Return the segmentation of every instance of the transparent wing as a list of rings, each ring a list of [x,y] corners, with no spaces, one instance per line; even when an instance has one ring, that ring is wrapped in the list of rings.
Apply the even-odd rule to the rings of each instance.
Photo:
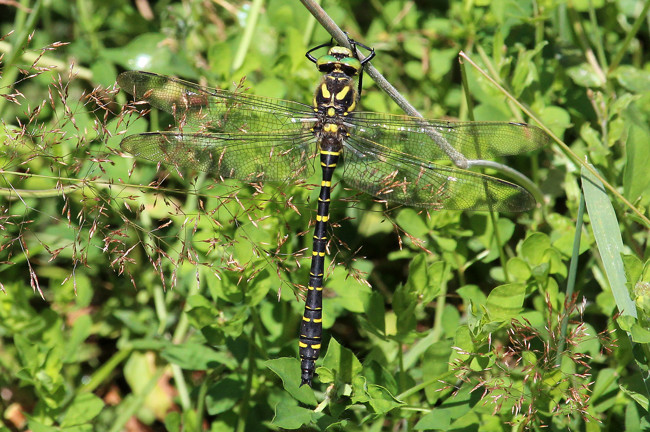
[[[316,150],[313,133],[306,132],[287,134],[219,134],[215,133],[195,134],[186,134],[174,132],[154,132],[128,136],[120,144],[121,148],[134,156],[180,168],[194,169],[210,173],[218,177],[239,179],[246,182],[269,181],[282,181],[308,177],[312,174],[314,169],[313,162]]]
[[[454,160],[453,153],[460,152],[466,159],[487,159],[499,156],[525,153],[545,146],[550,143],[550,137],[542,130],[534,126],[521,123],[499,122],[455,122],[423,119],[406,116],[367,112],[354,113],[345,121],[349,122],[349,131],[352,136],[358,137],[359,141],[381,143],[381,149],[376,149],[371,144],[364,147],[372,153],[388,148],[392,151],[410,155],[421,161],[430,161],[443,159]]]
[[[231,92],[223,90],[206,88],[183,80],[142,71],[128,71],[119,75],[117,81],[121,88],[136,98],[147,102],[154,107],[172,114],[182,128],[185,124],[199,127],[201,132],[266,132],[282,130],[297,130],[311,127],[304,124],[315,121],[313,108],[301,103],[250,95],[242,92]]]
[[[353,135],[346,139],[343,179],[351,186],[383,200],[410,206],[436,209],[509,211],[513,212],[524,211],[534,207],[535,201],[528,191],[521,187],[503,180],[461,169],[435,164],[394,149],[379,144],[366,138]]]

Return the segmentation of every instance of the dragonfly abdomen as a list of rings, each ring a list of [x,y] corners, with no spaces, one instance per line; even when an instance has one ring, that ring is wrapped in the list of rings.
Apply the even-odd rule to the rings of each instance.
[[[317,210],[316,223],[314,232],[309,284],[305,304],[305,309],[301,326],[299,344],[299,352],[301,359],[301,385],[306,384],[310,386],[315,370],[315,361],[319,358],[321,346],[322,330],[322,296],[327,240],[327,226],[329,215],[332,176],[340,155],[339,151],[321,150],[320,155],[322,170],[322,178]]]

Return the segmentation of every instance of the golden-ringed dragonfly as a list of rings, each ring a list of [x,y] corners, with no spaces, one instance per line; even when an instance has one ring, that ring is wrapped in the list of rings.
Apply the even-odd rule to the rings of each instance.
[[[355,111],[361,86],[355,86],[355,76],[361,78],[364,66],[374,55],[374,50],[350,40],[352,49],[331,45],[326,55],[316,59],[311,53],[330,44],[321,45],[308,51],[306,55],[323,75],[315,90],[312,105],[204,87],[174,78],[141,71],[129,71],[118,75],[119,86],[136,98],[173,115],[182,131],[155,132],[128,136],[121,143],[121,148],[136,157],[181,168],[201,170],[220,178],[234,178],[245,182],[288,181],[310,177],[314,170],[314,160],[319,155],[322,177],[315,225],[309,282],[299,340],[299,352],[301,360],[301,385],[311,385],[321,348],[322,326],[322,294],[332,176],[337,165],[342,164],[342,179],[350,186],[386,202],[430,209],[474,210],[514,212],[529,210],[536,204],[528,190],[509,182],[454,166],[449,161],[490,158],[527,152],[546,145],[550,138],[539,128],[521,123],[499,122],[458,122],[423,119],[401,115]],[[370,55],[361,62],[357,55],[357,45],[370,50]],[[183,131],[186,126],[197,131]]]

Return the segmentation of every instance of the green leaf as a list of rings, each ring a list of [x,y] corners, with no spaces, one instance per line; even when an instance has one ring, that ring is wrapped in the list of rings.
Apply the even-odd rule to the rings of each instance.
[[[459,348],[452,351],[450,357],[450,364],[457,360],[464,361],[471,358],[471,353],[475,352],[476,348],[475,344],[469,329],[467,326],[458,326],[454,339],[454,347]]]
[[[386,324],[384,300],[383,296],[380,293],[372,291],[364,306],[364,312],[367,318],[368,322],[373,328],[377,335],[385,335],[386,331]]]
[[[522,282],[527,280],[531,277],[531,273],[530,268],[526,262],[522,259],[518,257],[514,257],[508,260],[507,265],[508,274],[510,275],[511,279],[516,280]]]
[[[416,424],[414,430],[443,430],[441,431],[451,430],[453,422],[468,413],[471,409],[478,401],[480,397],[478,392],[471,392],[471,385],[464,384],[453,398],[448,398],[443,404],[435,408],[421,418]]]
[[[180,413],[175,411],[168,413],[164,420],[165,430],[168,432],[181,432],[181,428],[183,424]]]
[[[422,63],[419,61],[408,61],[405,65],[405,71],[407,75],[411,78],[415,80],[420,80],[424,78],[425,74]]]
[[[650,177],[647,173],[647,161],[650,160],[650,130],[648,127],[647,120],[642,119],[636,109],[630,109],[626,111],[624,116],[630,125],[628,139],[626,145],[626,161],[623,178],[624,194],[627,199],[634,203],[638,198],[645,196],[645,202],[648,203],[648,195],[650,191]]]
[[[418,303],[417,293],[409,290],[407,285],[402,285],[397,288],[393,297],[393,309],[396,319],[396,326],[397,334],[403,337],[413,331],[416,323],[415,310]]]
[[[644,264],[638,257],[634,255],[626,255],[628,254],[622,256],[622,259],[626,274],[628,283],[632,284],[638,281],[642,278]]]
[[[583,12],[587,12],[591,10],[599,9],[603,7],[605,3],[605,0],[575,0],[573,6],[576,11]]]
[[[456,290],[456,292],[463,300],[466,303],[472,304],[474,308],[475,307],[486,304],[487,297],[479,287],[475,285],[466,285]]]
[[[412,208],[405,208],[400,210],[395,219],[396,223],[403,229],[411,235],[417,238],[423,239],[427,237],[430,230],[423,220],[421,215]]]
[[[539,114],[543,124],[551,129],[553,133],[559,137],[563,136],[566,130],[572,127],[570,113],[565,109],[554,105],[552,106],[547,106],[542,109]]]
[[[456,59],[458,55],[458,50],[452,48],[448,49],[441,49],[434,51],[433,55],[429,55],[429,71],[428,75],[434,80],[438,81],[443,79],[457,63]]]
[[[406,291],[413,293],[417,296],[417,293],[427,287],[429,283],[428,267],[426,260],[426,256],[424,253],[420,253],[412,260],[409,266],[409,273],[407,281],[404,287]]]
[[[213,324],[215,317],[217,314],[217,310],[209,300],[203,296],[199,295],[192,295],[187,298],[187,303],[189,307],[188,314],[190,318],[190,321],[194,327],[199,328]]]
[[[275,426],[291,430],[298,429],[302,426],[310,424],[312,420],[312,416],[313,412],[311,410],[297,406],[288,404],[282,401],[281,403],[277,404],[275,410],[275,415],[271,423]]]
[[[538,44],[533,50],[528,50],[520,49],[515,68],[511,82],[515,96],[520,96],[522,92],[534,82],[539,79],[536,68],[536,64],[533,60],[545,46],[548,43],[544,41]]]
[[[330,340],[326,355],[323,360],[323,368],[328,369],[337,383],[352,383],[354,377],[358,376],[362,371],[362,365],[354,355],[351,350],[344,348],[333,338]],[[324,377],[321,375],[321,381],[326,382],[331,381],[324,381]],[[321,374],[319,367],[317,373]]]
[[[25,416],[28,418],[28,422],[29,430],[35,432],[61,432],[61,428],[58,426],[45,425],[29,416]]]
[[[531,267],[534,267],[545,262],[544,256],[547,249],[551,247],[551,240],[545,233],[533,233],[525,239],[521,246],[521,256],[527,261]]]
[[[394,393],[398,392],[398,388],[395,374],[383,364],[377,361],[366,359],[363,364],[363,375],[367,380],[368,383],[381,383],[386,387],[389,392]]]
[[[381,211],[373,211],[376,209],[373,207],[372,211],[356,211],[352,208],[347,210],[346,213],[352,217],[356,217],[359,221],[357,231],[360,236],[367,238],[377,234],[387,234],[393,232],[394,228]],[[380,206],[376,206],[377,210],[379,210]]]
[[[630,333],[633,341],[637,343],[642,343],[646,344],[650,343],[650,330],[638,324],[636,324],[631,327]]]
[[[182,56],[175,55],[167,45],[163,43],[165,38],[164,34],[158,33],[145,33],[132,39],[128,44],[118,49],[105,49],[103,55],[105,59],[110,60],[120,65],[125,69],[130,70],[147,70],[166,75],[181,75],[190,78],[196,78],[197,76],[193,69],[185,60]]]
[[[91,66],[91,70],[96,81],[107,87],[111,86],[115,83],[117,74],[117,70],[114,65],[114,63],[103,58],[99,58]]]
[[[624,251],[618,223],[614,210],[601,182],[583,167],[581,173],[586,206],[591,221],[591,225],[606,274],[618,308],[622,315],[629,315],[636,317],[636,309],[626,287],[627,282],[621,255]]]
[[[641,281],[634,284],[633,290],[635,304],[641,311],[642,309],[645,315],[650,315],[650,282]]]
[[[492,320],[501,321],[506,321],[511,319],[518,315],[522,308],[526,293],[526,285],[513,283],[499,286],[493,289],[488,296],[487,301],[487,308],[489,316]]]
[[[428,400],[431,405],[435,405],[438,399],[444,396],[442,389],[446,387],[444,380],[450,367],[449,363],[449,359],[453,352],[453,340],[449,339],[436,342],[429,347],[423,357],[422,372],[426,386],[424,389]]]
[[[102,400],[93,394],[89,393],[83,393],[77,395],[70,406],[66,411],[61,426],[65,427],[78,426],[89,422],[100,414],[105,405]]]
[[[177,365],[183,369],[188,370],[207,370],[224,364],[227,360],[223,354],[207,346],[200,344],[190,342],[181,344],[168,344],[161,352],[161,356],[171,363]]]
[[[600,87],[604,84],[603,79],[593,68],[589,63],[583,63],[578,66],[571,67],[567,69],[567,73],[571,78],[576,85],[587,88],[591,88]]]
[[[630,65],[621,65],[615,72],[614,74],[619,83],[624,87],[633,93],[640,94],[650,92],[650,72],[646,70],[640,69]]]
[[[626,408],[625,417],[625,425],[624,430],[647,430],[647,428],[650,424],[646,424],[644,428],[641,424],[641,419],[637,407],[636,403],[629,403]]]
[[[368,402],[376,414],[383,415],[395,408],[404,405],[405,403],[397,399],[384,387],[373,384],[368,384],[368,393],[370,397]]]
[[[205,403],[207,412],[211,415],[217,415],[228,411],[238,403],[244,394],[244,383],[238,380],[229,378],[225,378],[209,386],[206,394]]]
[[[268,360],[263,364],[276,374],[282,380],[284,388],[292,397],[304,404],[311,405],[316,405],[317,403],[313,390],[306,385],[301,386],[300,377],[300,361],[295,358],[290,358],[285,357],[281,358]]]
[[[647,393],[647,389],[642,388],[643,378],[637,375],[635,376],[629,377],[623,380],[623,384],[628,384],[626,385],[621,385],[620,390],[641,406],[647,412],[650,408],[650,400]]]
[[[327,282],[328,287],[338,295],[335,298],[331,299],[330,304],[337,304],[344,309],[354,313],[362,313],[372,293],[372,289],[365,280],[358,280],[354,277],[350,277],[350,272],[341,266],[336,266],[332,275]]]
[[[64,363],[69,363],[78,361],[79,352],[85,340],[88,338],[91,333],[91,319],[89,315],[82,315],[74,322],[72,332],[69,339],[66,342],[66,347],[64,351],[65,356],[63,360]]]

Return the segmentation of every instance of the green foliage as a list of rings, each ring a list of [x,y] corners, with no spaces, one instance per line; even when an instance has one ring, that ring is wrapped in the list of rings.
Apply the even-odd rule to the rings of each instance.
[[[252,2],[161,1],[157,2],[105,1],[24,1],[1,6],[0,149],[0,352],[3,430],[117,431],[126,429],[239,431],[282,430],[645,430],[650,426],[648,384],[650,305],[647,209],[650,199],[647,170],[650,104],[646,21],[648,2],[460,1],[441,2],[379,1],[321,2],[332,18],[354,38],[378,50],[373,63],[425,117],[532,122],[505,94],[506,90],[539,115],[542,124],[565,141],[577,157],[555,147],[508,159],[507,164],[529,175],[543,192],[544,203],[532,212],[506,216],[387,207],[338,184],[333,190],[324,308],[325,339],[314,388],[301,387],[296,345],[308,271],[319,174],[303,184],[252,185],[172,170],[124,157],[118,150],[123,135],[168,128],[171,119],[155,111],[143,118],[126,108],[127,95],[112,87],[119,71],[143,69],[230,90],[242,86],[252,94],[310,102],[319,74],[303,53],[330,38],[300,3],[290,0]],[[365,110],[399,113],[399,108],[366,76],[361,104]],[[470,89],[463,88],[456,55],[462,50],[505,89],[500,90],[473,66],[464,64]],[[586,158],[604,178],[577,172]],[[582,189],[586,192],[588,217],[579,212]],[[604,194],[602,179],[623,195]]]

